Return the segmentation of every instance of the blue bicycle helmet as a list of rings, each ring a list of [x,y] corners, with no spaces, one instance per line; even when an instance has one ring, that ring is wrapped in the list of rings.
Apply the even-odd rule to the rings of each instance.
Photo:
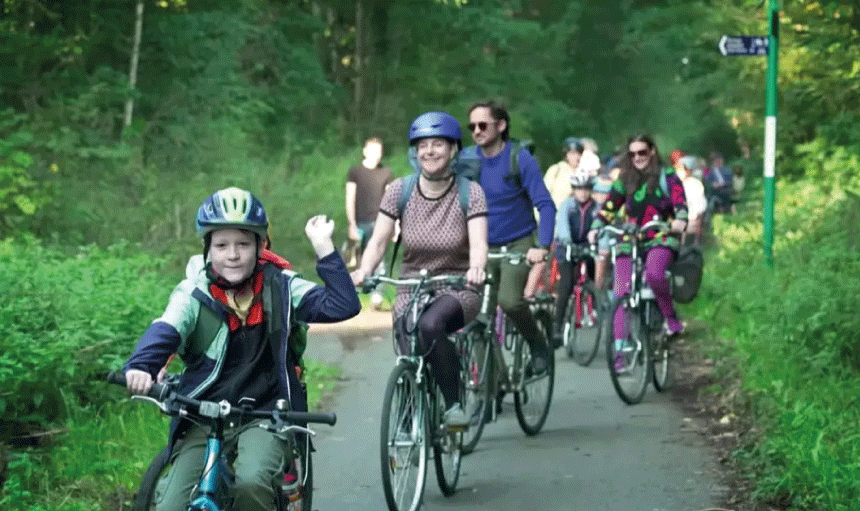
[[[429,137],[440,137],[449,139],[457,143],[458,149],[462,148],[461,138],[462,138],[460,126],[456,119],[452,116],[443,112],[434,111],[422,114],[415,119],[412,123],[409,130],[409,141],[410,145],[414,145],[419,139]]]
[[[261,202],[249,192],[235,187],[231,187],[217,191],[205,200],[198,210],[196,221],[196,228],[199,236],[204,238],[212,231],[223,228],[232,228],[250,231],[256,234],[262,239],[266,239],[268,226],[267,216]]]

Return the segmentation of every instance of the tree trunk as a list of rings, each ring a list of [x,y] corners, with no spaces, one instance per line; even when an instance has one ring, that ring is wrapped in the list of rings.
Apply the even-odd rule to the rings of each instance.
[[[353,131],[357,134],[362,131],[359,127],[361,117],[364,88],[364,38],[365,24],[362,0],[356,0],[355,45],[354,64],[355,74],[353,108],[353,126],[360,129]],[[361,142],[356,138],[355,143]]]
[[[124,123],[123,133],[131,124],[134,105],[134,100],[133,93],[136,87],[137,73],[142,32],[143,11],[144,5],[143,0],[138,0],[136,8],[136,16],[134,36],[129,75],[129,96],[126,101],[125,108]]]

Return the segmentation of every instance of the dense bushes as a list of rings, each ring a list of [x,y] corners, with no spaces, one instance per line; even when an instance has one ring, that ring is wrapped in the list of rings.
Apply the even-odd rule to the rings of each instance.
[[[157,271],[162,263],[131,245],[115,245],[105,250],[93,247],[82,248],[70,258],[31,239],[0,241],[0,286],[5,290],[6,298],[0,304],[0,412],[6,421],[43,423],[64,418],[70,400],[85,402],[92,398],[94,390],[90,379],[120,365],[132,349],[137,338],[148,324],[163,308],[171,287]]]
[[[857,312],[857,298],[860,294],[860,257],[856,227],[860,214],[860,200],[829,184],[813,185],[807,181],[779,186],[778,232],[773,269],[761,264],[761,219],[757,211],[749,211],[740,218],[716,221],[715,230],[722,247],[711,255],[702,293],[692,312],[712,325],[719,341],[711,348],[724,369],[737,375],[760,434],[750,435],[737,457],[746,471],[757,480],[756,495],[762,499],[777,499],[791,503],[791,509],[849,510],[855,508],[860,496],[860,435],[856,429],[860,419],[858,400],[860,393],[860,316]]]

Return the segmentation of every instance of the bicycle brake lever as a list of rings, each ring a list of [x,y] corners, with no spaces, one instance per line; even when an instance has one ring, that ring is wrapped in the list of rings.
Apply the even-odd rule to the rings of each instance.
[[[154,398],[148,396],[140,395],[132,395],[131,398],[132,400],[137,399],[146,401],[150,402],[155,405],[165,414],[169,414],[169,410],[163,402],[159,401]]]
[[[316,435],[316,432],[308,428],[296,425],[285,425],[274,432],[281,433],[285,433],[289,431],[296,430],[314,436]],[[268,427],[262,424],[261,423],[261,427],[267,428]]]

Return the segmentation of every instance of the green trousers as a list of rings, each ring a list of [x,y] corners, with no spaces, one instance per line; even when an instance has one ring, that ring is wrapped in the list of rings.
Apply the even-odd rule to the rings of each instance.
[[[535,342],[546,344],[546,340],[539,329],[526,301],[522,295],[530,272],[530,266],[524,262],[513,264],[505,259],[488,260],[487,270],[497,277],[499,282],[497,297],[490,297],[490,310],[494,310],[497,303],[522,334],[530,346],[535,346]],[[530,235],[512,242],[505,246],[508,252],[515,252],[525,255],[529,249],[534,248],[534,238]],[[490,251],[495,252],[502,247],[491,247]]]
[[[286,465],[289,443],[287,439],[259,427],[225,430],[225,439],[236,441],[237,456],[233,465],[236,476],[234,491],[234,509],[246,511],[271,511],[275,506],[275,496],[273,488],[273,478],[280,474]],[[198,426],[194,426],[174,445],[171,469],[159,484],[155,499],[157,511],[186,511],[193,490],[199,482],[205,459],[207,439],[207,430]]]

